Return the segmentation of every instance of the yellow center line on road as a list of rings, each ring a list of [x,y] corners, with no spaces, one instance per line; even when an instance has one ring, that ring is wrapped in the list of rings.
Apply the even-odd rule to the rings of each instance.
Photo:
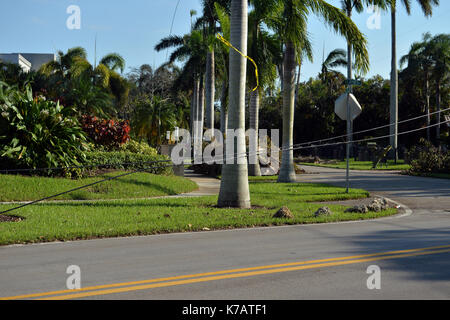
[[[0,298],[0,300],[8,300],[34,298],[66,294],[70,293],[70,295],[55,297],[57,299],[63,299],[67,298],[99,295],[113,293],[147,289],[168,286],[232,278],[280,272],[315,268],[355,263],[385,259],[391,259],[417,255],[430,254],[450,251],[450,250],[428,251],[439,249],[450,248],[450,245],[439,246],[386,252],[325,259],[296,262],[255,267],[225,270],[213,272],[177,276],[145,280],[87,287],[76,290],[64,290],[47,292]],[[100,289],[118,288],[110,290],[102,290]],[[86,292],[93,290],[100,290],[102,291]],[[370,259],[360,259],[362,258],[372,258]]]
[[[310,269],[335,266],[383,260],[409,257],[450,252],[450,249],[444,249],[442,250],[428,251],[406,254],[393,255],[355,260],[351,260],[336,262],[309,265],[266,270],[242,273],[228,274],[217,276],[207,277],[185,280],[159,283],[146,285],[126,287],[113,289],[82,293],[67,295],[45,298],[39,300],[65,300],[112,294],[143,290],[188,284],[220,280],[254,276],[277,273]]]

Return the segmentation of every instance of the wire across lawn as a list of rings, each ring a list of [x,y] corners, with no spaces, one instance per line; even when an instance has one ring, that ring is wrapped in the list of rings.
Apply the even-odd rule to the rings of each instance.
[[[279,184],[271,182],[252,182],[250,186],[253,209],[216,208],[217,196],[190,198],[150,199],[73,203],[46,203],[26,207],[13,214],[25,218],[20,222],[0,222],[0,245],[8,244],[74,240],[111,237],[208,230],[291,224],[321,223],[375,218],[395,214],[397,209],[392,209],[379,213],[357,214],[344,212],[346,207],[339,205],[328,205],[334,214],[330,216],[314,217],[314,212],[324,204],[311,202],[361,198],[369,197],[368,191],[354,189],[347,195],[344,189],[327,185],[302,183],[290,184]],[[293,213],[294,219],[281,219],[272,217],[282,206],[287,206]],[[1,211],[12,207],[8,205],[1,205]]]
[[[84,200],[107,199],[140,198],[173,195],[190,192],[198,188],[196,183],[188,179],[175,176],[170,176],[156,175],[144,172],[140,172],[129,176],[114,180],[107,181],[90,187],[57,197],[52,200]],[[120,171],[99,174],[95,177],[79,179],[56,178],[42,177],[30,177],[18,175],[0,175],[0,202],[19,201],[32,201],[98,181],[125,173]]]
[[[388,160],[386,165],[380,163],[376,169],[373,169],[373,161],[355,161],[354,159],[350,159],[349,166],[351,170],[407,170],[411,168],[411,165],[405,164],[403,160],[399,160],[396,165],[393,160]],[[333,168],[342,169],[346,169],[346,161],[336,161],[336,163],[307,163],[301,162],[298,164],[303,165],[312,166]]]

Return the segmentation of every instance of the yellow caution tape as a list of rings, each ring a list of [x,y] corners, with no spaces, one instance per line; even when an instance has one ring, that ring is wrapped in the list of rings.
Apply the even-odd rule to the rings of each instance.
[[[252,62],[255,68],[255,73],[257,85],[256,86],[252,91],[252,92],[256,90],[259,86],[258,70],[257,65],[253,59],[246,55],[245,55],[240,51],[236,48],[220,34],[218,34],[215,36],[227,46],[233,49],[245,58],[246,58]]]

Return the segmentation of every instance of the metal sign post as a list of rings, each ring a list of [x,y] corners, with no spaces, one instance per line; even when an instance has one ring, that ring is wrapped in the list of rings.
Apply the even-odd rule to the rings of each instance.
[[[351,124],[351,120],[350,113],[351,115],[350,106],[350,93],[352,93],[352,87],[349,83],[347,90],[347,134],[346,155],[346,191],[347,195],[349,193],[350,185],[350,171],[349,167],[350,149],[350,138]]]
[[[350,185],[350,176],[349,161],[350,157],[351,137],[351,122],[360,114],[362,110],[357,100],[352,94],[352,85],[361,85],[361,81],[351,79],[344,82],[347,84],[347,89],[345,94],[338,98],[335,105],[335,111],[338,116],[343,120],[347,120],[347,133],[346,156],[347,160],[346,167],[346,192],[349,193]]]

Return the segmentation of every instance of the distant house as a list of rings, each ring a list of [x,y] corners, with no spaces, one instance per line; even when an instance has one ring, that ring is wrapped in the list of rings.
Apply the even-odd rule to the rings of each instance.
[[[0,61],[8,63],[12,63],[16,64],[20,66],[24,72],[28,72],[31,70],[35,71],[39,70],[41,66],[51,61],[56,61],[56,55],[54,54],[25,53],[12,53],[10,54],[0,54]]]

